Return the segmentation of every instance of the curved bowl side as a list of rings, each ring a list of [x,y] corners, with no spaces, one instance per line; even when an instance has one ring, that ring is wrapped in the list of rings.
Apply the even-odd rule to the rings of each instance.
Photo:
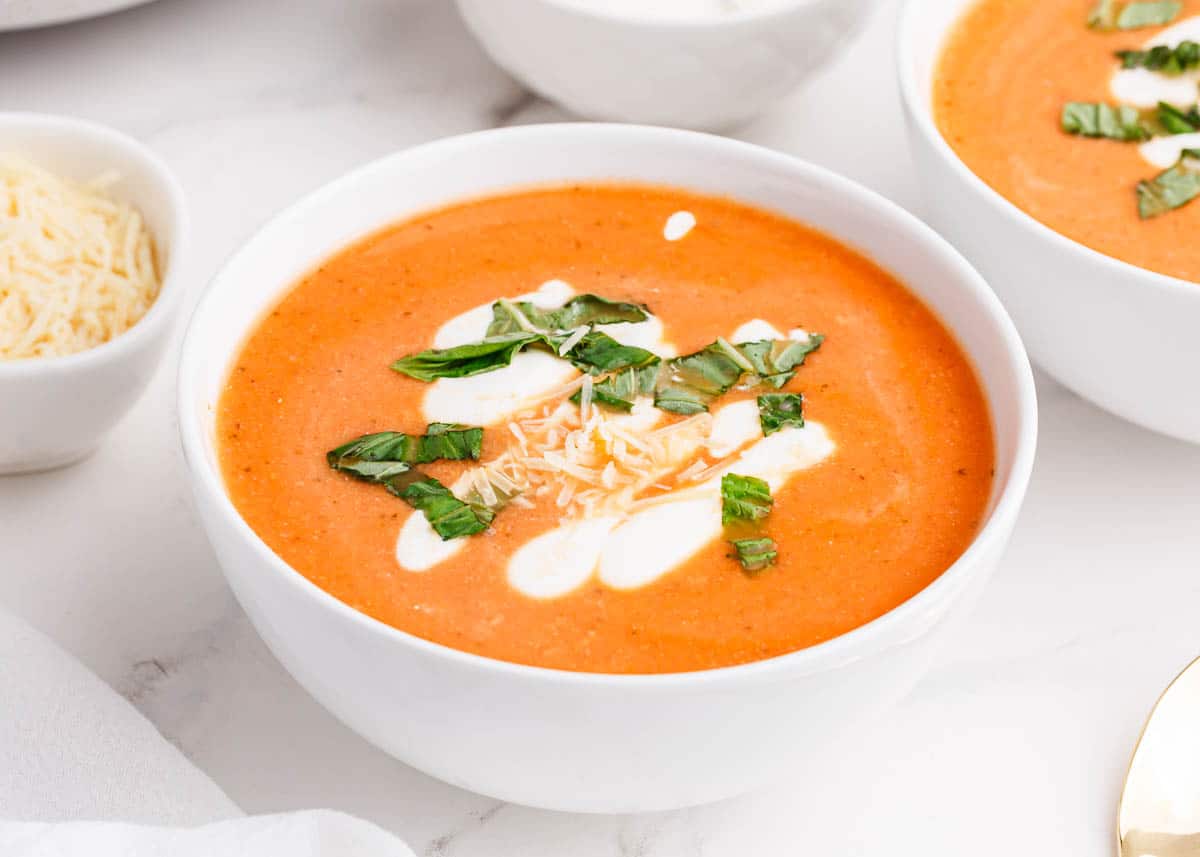
[[[764,149],[706,135],[633,126],[555,125],[480,133],[429,144],[376,162],[320,190],[267,224],[221,271],[196,312],[185,343],[180,378],[181,430],[202,520],[235,592],[264,639],[291,673],[336,716],[389,753],[448,782],[518,803],[556,809],[602,812],[659,810],[716,800],[753,788],[792,770],[815,775],[853,725],[881,711],[920,677],[940,639],[969,609],[1007,542],[1029,478],[1036,436],[1036,404],[1029,366],[1013,327],[991,291],[965,261],[927,227],[891,203],[831,173]],[[997,479],[988,523],[962,558],[927,589],[878,620],[819,646],[758,663],[694,673],[628,676],[560,672],[499,662],[436,645],[381,624],[336,600],[280,561],[240,518],[221,485],[213,439],[214,408],[229,364],[257,317],[306,267],[366,231],[439,204],[517,187],[570,180],[648,181],[734,197],[802,219],[861,249],[910,285],[948,322],[975,361],[996,420]]]

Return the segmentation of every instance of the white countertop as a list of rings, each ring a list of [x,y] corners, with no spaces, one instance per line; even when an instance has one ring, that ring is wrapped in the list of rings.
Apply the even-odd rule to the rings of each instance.
[[[859,742],[836,781],[811,782],[798,770],[792,783],[712,807],[644,817],[577,817],[504,805],[434,781],[377,751],[336,722],[290,679],[258,639],[227,589],[192,510],[176,433],[173,358],[98,454],[75,468],[0,481],[0,602],[51,635],[125,695],[250,813],[327,805],[361,815],[397,832],[426,857],[724,857],[728,855],[1101,855],[1111,853],[1114,808],[1131,745],[1157,692],[1200,648],[1200,450],[1123,424],[1041,376],[1042,440],[1035,478],[1012,548],[968,627],[906,702]],[[564,113],[524,93],[481,55],[445,0],[163,0],[107,19],[52,30],[0,35],[0,108],[70,113],[112,124],[145,140],[175,168],[190,198],[195,232],[187,285],[193,302],[217,266],[263,219],[299,195],[362,162],[431,138],[495,125],[561,120]],[[921,212],[895,95],[891,43],[895,6],[891,1],[856,48],[813,85],[737,135],[840,170]]]

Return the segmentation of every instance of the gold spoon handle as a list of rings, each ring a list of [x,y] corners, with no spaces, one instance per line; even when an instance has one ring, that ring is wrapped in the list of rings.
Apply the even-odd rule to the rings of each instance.
[[[1200,833],[1175,834],[1138,830],[1130,830],[1122,840],[1122,854],[1126,857],[1200,857]]]

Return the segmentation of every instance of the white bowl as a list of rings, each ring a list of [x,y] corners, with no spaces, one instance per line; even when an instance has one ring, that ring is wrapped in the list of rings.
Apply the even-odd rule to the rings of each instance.
[[[418,147],[370,164],[312,194],[268,223],[221,270],[198,308],[185,339],[179,382],[181,432],[201,518],[233,589],[263,638],[292,675],[347,725],[392,755],[442,780],[508,801],[561,810],[609,812],[659,810],[712,801],[747,791],[779,776],[820,777],[816,757],[833,739],[884,708],[916,682],[954,617],[963,617],[1001,555],[1025,492],[1034,453],[1036,405],[1031,373],[1018,336],[995,296],[969,265],[928,227],[883,198],[820,168],[759,147],[697,133],[635,126],[551,125],[470,134]],[[240,517],[221,483],[214,429],[215,406],[238,350],[258,319],[304,272],[351,241],[387,224],[454,201],[532,184],[616,180],[672,185],[732,197],[791,215],[859,248],[908,283],[951,326],[977,366],[995,420],[996,480],[987,523],[964,555],[927,589],[876,621],[819,646],[748,665],[693,673],[639,676],[570,673],[496,661],[428,642],[371,619],[322,591],[278,558]]]
[[[121,176],[110,192],[139,209],[155,239],[163,279],[159,295],[144,317],[128,331],[95,348],[66,356],[0,362],[0,475],[62,466],[85,457],[98,446],[103,436],[133,405],[155,372],[172,329],[182,292],[179,271],[186,244],[187,221],[183,192],[169,170],[155,154],[135,140],[110,128],[73,118],[38,114],[0,112],[0,152],[15,152],[56,173],[78,180],[86,180],[113,169]]]
[[[917,171],[926,190],[930,222],[971,260],[994,287],[1014,319],[1034,360],[1058,381],[1098,405],[1130,421],[1185,440],[1200,443],[1200,387],[1196,383],[1200,361],[1200,285],[1158,274],[1101,254],[1059,234],[1017,208],[968,169],[937,130],[932,113],[933,70],[949,30],[974,0],[908,0],[901,17],[898,51],[900,83]]]
[[[462,16],[491,58],[531,89],[584,117],[711,129],[728,127],[760,113],[840,54],[880,0],[794,0],[789,5],[755,12],[730,13],[718,18],[672,19],[624,16],[591,11],[556,0],[457,0]]]
[[[151,0],[3,0],[0,4],[0,31],[23,29],[54,25],[106,15],[151,2]]]

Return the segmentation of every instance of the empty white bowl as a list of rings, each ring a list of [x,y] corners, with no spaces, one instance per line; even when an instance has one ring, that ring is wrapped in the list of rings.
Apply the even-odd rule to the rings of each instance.
[[[1009,202],[968,169],[937,130],[932,113],[933,72],[949,30],[974,0],[908,0],[902,14],[898,45],[899,76],[916,166],[926,192],[930,222],[978,266],[1012,315],[1034,360],[1063,385],[1130,422],[1200,444],[1200,385],[1196,384],[1200,355],[1200,285],[1151,272],[1094,251],[1048,228]]]
[[[709,129],[728,127],[751,118],[787,94],[841,53],[880,0],[794,0],[762,9],[691,19],[623,15],[589,10],[558,0],[457,0],[463,19],[492,58],[529,88],[584,117]]]
[[[414,148],[368,165],[310,195],[261,228],[217,275],[192,320],[183,348],[179,385],[180,426],[200,517],[236,595],[267,644],[292,675],[343,722],[390,754],[442,780],[512,802],[563,810],[607,812],[660,810],[723,799],[783,776],[815,778],[836,774],[820,759],[833,742],[888,706],[917,681],[954,620],[965,616],[1007,543],[1030,475],[1036,435],[1036,405],[1031,372],[1016,332],[987,284],[943,239],[902,209],[852,182],[788,156],[728,139],[668,129],[601,125],[551,125],[470,134]],[[945,320],[976,364],[996,426],[996,479],[986,524],[963,556],[928,588],[886,615],[832,641],[774,659],[707,672],[640,676],[571,673],[497,661],[434,644],[380,623],[327,594],[281,560],[241,518],[225,490],[219,468],[214,423],[218,400],[241,346],[260,318],[306,271],[353,240],[403,218],[453,202],[538,184],[614,180],[672,185],[753,203],[804,221],[861,250],[902,279]]]
[[[120,177],[109,193],[139,209],[155,240],[162,279],[160,294],[143,318],[126,332],[97,347],[66,356],[0,362],[0,474],[25,472],[65,465],[87,456],[140,396],[158,366],[175,319],[183,290],[178,271],[186,244],[187,220],[182,190],[169,170],[153,152],[132,138],[104,126],[67,117],[25,113],[0,113],[0,152],[15,152],[54,172],[81,181],[114,169]]]

